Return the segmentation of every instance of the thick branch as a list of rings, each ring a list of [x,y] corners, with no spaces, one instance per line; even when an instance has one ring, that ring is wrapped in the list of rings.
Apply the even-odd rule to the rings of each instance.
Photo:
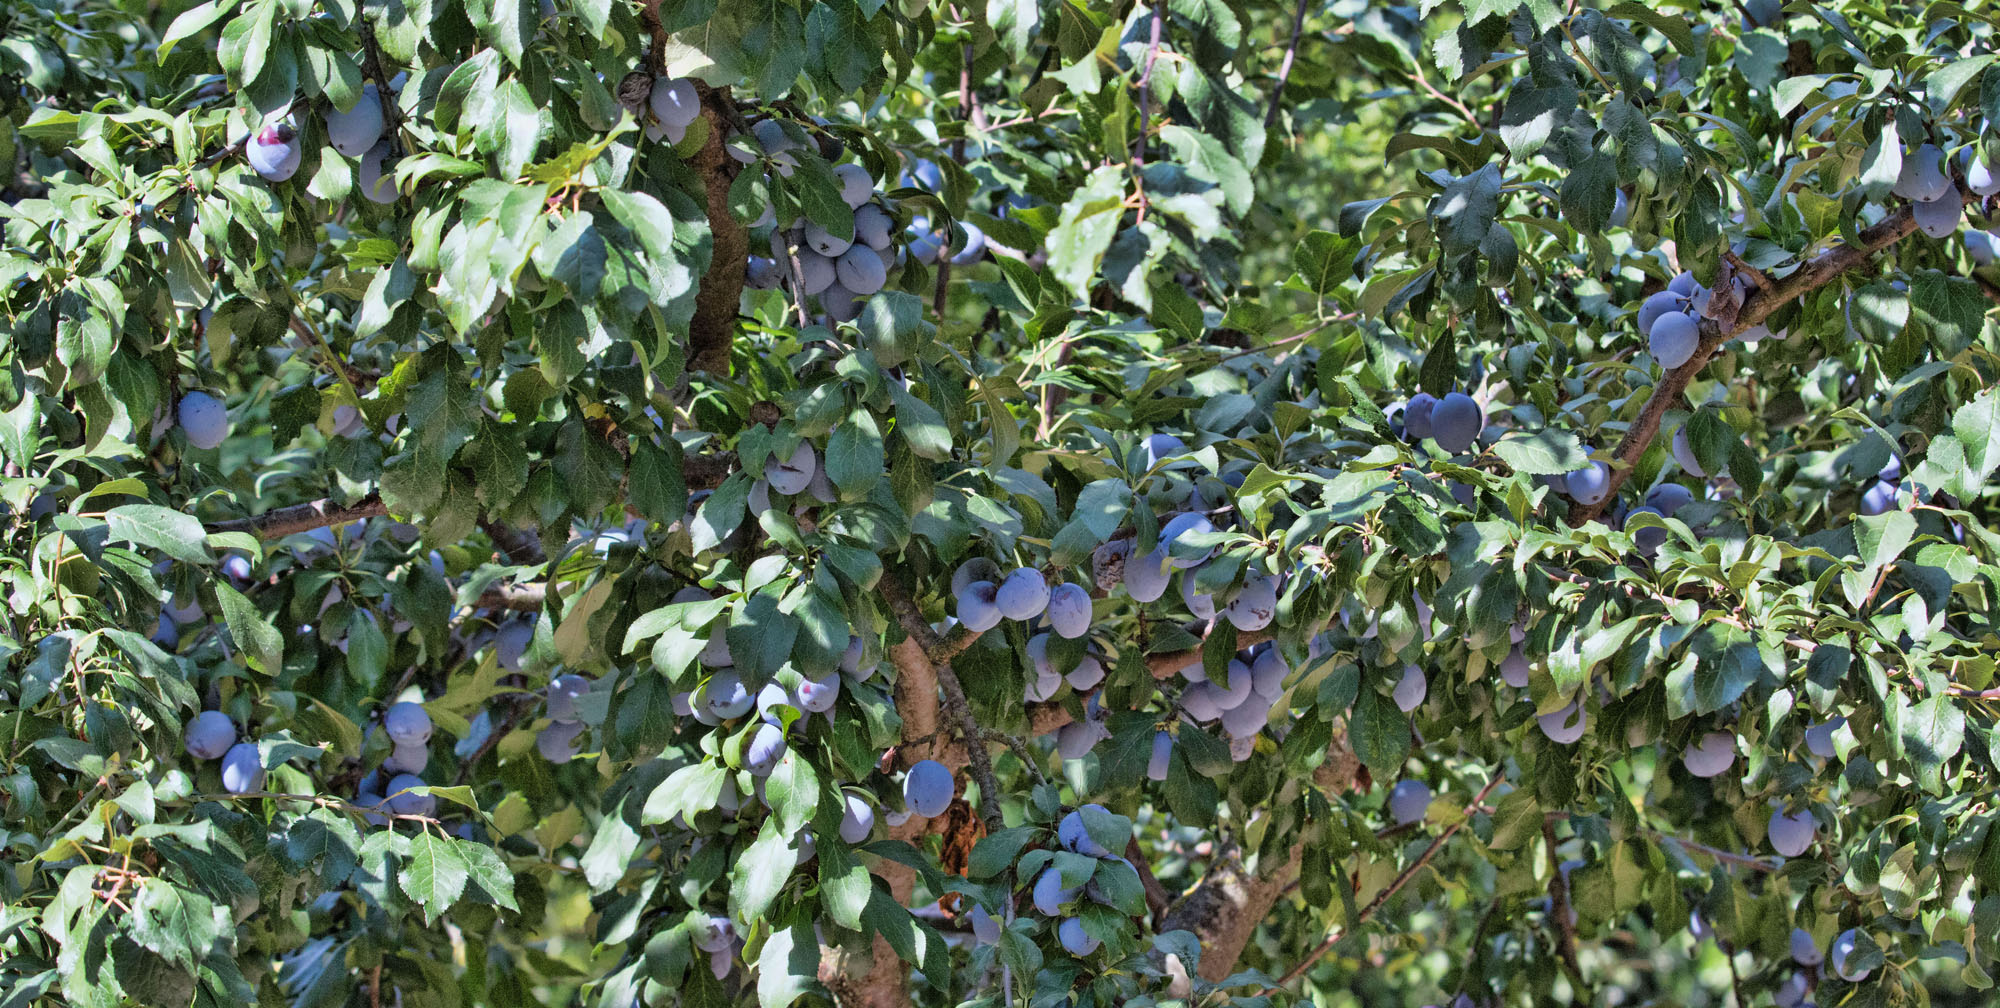
[[[925,668],[944,696],[944,705],[963,735],[966,754],[973,778],[981,788],[980,812],[990,828],[996,830],[1004,826],[1000,811],[1000,792],[983,736],[973,716],[961,686],[948,662],[932,662],[927,653],[940,643],[903,585],[893,577],[885,577],[878,586],[908,636],[899,648],[909,647],[911,654],[898,656],[898,702],[900,711],[903,689],[901,675],[912,665],[921,665],[920,679]],[[909,724],[906,720],[905,733],[908,738]]]
[[[1274,869],[1260,864],[1258,872],[1249,873],[1236,853],[1213,865],[1162,921],[1160,930],[1185,929],[1197,935],[1202,949],[1199,976],[1216,983],[1235,972],[1238,959],[1276,902],[1296,887],[1305,845],[1292,845],[1283,864]],[[1313,784],[1328,797],[1351,790],[1360,764],[1347,743],[1344,725],[1337,725],[1324,762],[1313,773]],[[1176,981],[1175,993],[1184,994],[1183,985]]]
[[[728,153],[725,143],[728,127],[724,109],[731,101],[728,88],[715,89],[695,79],[702,105],[701,116],[709,131],[701,149],[693,155],[690,163],[704,183],[706,209],[711,235],[711,256],[697,295],[695,313],[690,322],[688,369],[718,375],[727,374],[747,267],[748,231],[728,207],[731,184],[741,167]]]
[[[521,611],[532,611],[541,609],[546,599],[546,585],[540,581],[531,583],[506,585],[489,588],[474,602],[475,607]]]
[[[208,532],[249,532],[264,540],[276,539],[289,535],[386,515],[387,509],[378,493],[371,493],[353,504],[343,507],[328,499],[277,509],[249,518],[207,523]]]
[[[1596,518],[1613,499],[1655,437],[1667,409],[1683,400],[1688,385],[1726,341],[1761,323],[1783,305],[1831,283],[1842,274],[1866,263],[1872,256],[1911,234],[1916,228],[1912,209],[1906,206],[1859,233],[1860,245],[1838,245],[1820,254],[1789,275],[1750,293],[1732,318],[1726,317],[1731,301],[1723,294],[1730,289],[1728,275],[1721,278],[1710,308],[1711,317],[1701,320],[1701,339],[1695,354],[1680,367],[1666,372],[1617,447],[1606,495],[1597,505],[1580,506],[1572,512],[1571,525],[1581,525]]]

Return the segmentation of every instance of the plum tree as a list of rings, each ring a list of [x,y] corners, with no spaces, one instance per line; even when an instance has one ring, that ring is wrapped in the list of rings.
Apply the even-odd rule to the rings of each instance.
[[[1980,4],[1149,3],[302,4],[5,1],[0,370],[0,697],[5,697],[0,986],[22,1004],[758,1005],[1100,1005],[1985,1004],[1997,960],[1994,742],[2000,333],[1994,329],[1994,17]]]

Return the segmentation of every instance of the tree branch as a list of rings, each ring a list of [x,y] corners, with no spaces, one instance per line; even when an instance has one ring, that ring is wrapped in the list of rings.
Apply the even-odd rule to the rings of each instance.
[[[516,529],[492,518],[481,518],[479,526],[493,542],[495,546],[507,559],[516,564],[526,566],[542,564],[547,558],[536,536]]]
[[[1550,901],[1550,917],[1555,921],[1558,957],[1563,967],[1579,989],[1587,989],[1577,958],[1575,924],[1570,918],[1571,906],[1566,876],[1563,872],[1552,818],[1544,817],[1542,831],[1552,874],[1549,885]]]
[[[1256,876],[1248,875],[1239,857],[1233,855],[1213,866],[1161,921],[1160,930],[1185,929],[1197,934],[1203,950],[1199,973],[1206,980],[1216,983],[1234,973],[1238,958],[1276,902],[1295,888],[1302,863],[1304,844],[1293,844],[1284,863],[1274,869],[1264,865]],[[1324,761],[1313,771],[1313,784],[1329,797],[1352,789],[1360,763],[1347,743],[1344,725],[1337,724]],[[1179,996],[1187,993],[1178,978],[1172,990]]]
[[[927,677],[943,692],[945,709],[961,731],[971,772],[981,791],[980,811],[989,828],[997,831],[1004,827],[1000,806],[1001,794],[982,732],[973,716],[961,686],[948,662],[933,662],[927,655],[939,642],[905,587],[894,576],[885,576],[877,586],[908,636],[897,648],[906,649],[907,654],[898,656],[897,700],[900,713],[903,696],[903,675],[916,665],[919,679]],[[911,724],[905,720],[906,735]]]
[[[377,86],[377,98],[384,116],[385,132],[390,142],[391,155],[400,154],[400,131],[402,120],[401,113],[395,99],[395,92],[391,87],[372,22],[368,18],[364,10],[356,11],[357,30],[362,44],[364,76],[373,80]]]
[[[729,88],[710,88],[703,80],[693,80],[701,100],[701,119],[710,131],[700,150],[691,157],[691,165],[704,184],[706,212],[711,233],[712,252],[697,293],[695,312],[689,324],[688,369],[718,375],[727,375],[747,268],[748,230],[729,209],[729,191],[741,166],[729,155],[725,142],[730,99]],[[663,33],[655,32],[654,59],[662,58]],[[657,0],[646,5],[654,26],[658,25]]]
[[[1267,998],[1279,992],[1301,976],[1352,930],[1373,917],[1390,898],[1404,887],[1426,866],[1449,839],[1470,820],[1471,815],[1484,803],[1485,799],[1505,775],[1497,770],[1494,775],[1465,808],[1464,816],[1441,832],[1420,856],[1358,912],[1356,919],[1345,928],[1331,933],[1303,959],[1274,984],[1261,992]]]
[[[1617,463],[1612,467],[1604,499],[1594,505],[1581,506],[1572,511],[1570,525],[1579,526],[1597,518],[1613,499],[1656,435],[1666,410],[1683,400],[1688,385],[1726,341],[1760,323],[1785,304],[1827,285],[1916,230],[1912,208],[1905,206],[1859,234],[1859,245],[1841,244],[1823,252],[1786,277],[1751,292],[1732,315],[1727,314],[1734,300],[1726,294],[1730,289],[1730,273],[1721,277],[1707,317],[1700,321],[1701,337],[1695,354],[1680,367],[1666,372],[1615,450]],[[1961,198],[1970,202],[1974,197],[1961,190]]]
[[[277,539],[292,534],[341,525],[387,514],[387,509],[379,494],[372,492],[351,505],[341,506],[328,499],[277,509],[253,517],[208,523],[205,527],[210,532],[248,532],[263,540]]]
[[[546,584],[542,582],[504,585],[488,588],[473,604],[478,608],[489,608],[519,611],[532,611],[541,609],[546,599]]]
[[[1263,124],[1267,132],[1273,128],[1280,112],[1282,96],[1296,57],[1307,9],[1307,0],[1298,0],[1294,14],[1291,35],[1270,98]]]

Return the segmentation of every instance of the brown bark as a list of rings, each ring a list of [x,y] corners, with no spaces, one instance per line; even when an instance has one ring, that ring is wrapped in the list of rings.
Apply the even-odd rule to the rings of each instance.
[[[350,505],[342,506],[329,499],[276,509],[254,517],[208,523],[205,528],[210,532],[249,532],[261,539],[268,540],[325,527],[332,527],[388,514],[379,493],[371,493]]]
[[[711,236],[710,263],[701,280],[690,328],[688,370],[727,375],[741,295],[747,270],[748,230],[731,212],[728,205],[730,186],[741,166],[729,155],[724,142],[729,128],[730,98],[729,88],[712,89],[697,80],[696,86],[702,97],[702,120],[710,131],[702,147],[692,158],[692,165],[705,184],[705,205]]]
[[[1198,974],[1208,982],[1217,982],[1234,973],[1243,950],[1274,905],[1297,882],[1304,846],[1296,843],[1281,866],[1258,865],[1254,870],[1243,862],[1240,851],[1232,851],[1208,869],[1201,881],[1171,908],[1159,930],[1186,929],[1199,937],[1202,951]],[[1353,784],[1360,764],[1345,739],[1344,726],[1338,727],[1324,763],[1314,771],[1314,785],[1329,796],[1347,791]]]

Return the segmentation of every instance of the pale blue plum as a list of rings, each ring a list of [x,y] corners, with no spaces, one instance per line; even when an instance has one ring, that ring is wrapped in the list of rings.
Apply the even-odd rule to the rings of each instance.
[[[1453,392],[1443,397],[1431,413],[1432,436],[1440,446],[1455,454],[1465,451],[1473,445],[1483,430],[1485,420],[1482,408],[1475,399],[1463,393]]]
[[[874,830],[876,817],[874,808],[866,799],[852,792],[845,792],[843,796],[843,814],[839,827],[839,834],[844,841],[850,844],[859,844],[866,840]]]
[[[391,706],[385,713],[383,719],[384,730],[394,742],[401,744],[422,745],[428,741],[432,733],[432,720],[422,704],[411,701],[402,701]]]
[[[1172,744],[1172,737],[1167,731],[1157,731],[1153,740],[1151,753],[1146,772],[1149,779],[1158,782],[1163,781],[1167,778]]]
[[[572,721],[553,721],[537,734],[536,742],[537,750],[544,759],[557,764],[567,763],[580,752],[580,739],[585,725]]]
[[[1092,617],[1092,604],[1088,592],[1079,584],[1065,582],[1051,590],[1044,615],[1051,630],[1065,639],[1078,639],[1089,633]]]
[[[217,759],[227,753],[236,742],[236,729],[232,719],[221,711],[211,710],[199,713],[186,724],[184,731],[184,743],[187,753],[199,759]]]
[[[556,721],[578,721],[575,700],[590,691],[592,683],[588,678],[574,674],[564,674],[552,679],[547,688],[547,716]]]
[[[1861,933],[1856,929],[1850,929],[1837,936],[1832,945],[1829,955],[1830,964],[1835,973],[1851,983],[1858,983],[1866,978],[1873,970],[1852,965],[1851,960],[1857,951],[1861,940]]]
[[[753,776],[766,777],[775,770],[787,751],[787,743],[782,729],[770,723],[761,723],[745,748],[745,767]]]
[[[1424,781],[1413,779],[1400,780],[1392,789],[1388,801],[1388,808],[1392,821],[1399,826],[1423,821],[1432,798],[1432,791]]]
[[[386,788],[388,805],[392,811],[399,815],[418,816],[431,816],[436,810],[436,799],[430,795],[418,793],[410,789],[426,787],[426,782],[413,774],[402,774],[391,779]]]
[[[1662,314],[1649,329],[1649,350],[1662,367],[1670,370],[1681,366],[1691,359],[1699,347],[1700,335],[1698,321],[1691,315],[1683,312],[1673,311]]]
[[[1392,697],[1398,709],[1406,713],[1414,710],[1423,703],[1427,695],[1427,679],[1421,667],[1415,664],[1408,664],[1393,691]]]
[[[957,617],[960,623],[976,633],[990,630],[1001,622],[1003,615],[997,603],[998,586],[992,582],[985,580],[973,582],[962,592],[957,594]]]
[[[221,400],[204,391],[194,390],[184,394],[178,406],[177,419],[190,444],[198,449],[211,450],[221,445],[231,431],[226,407]]]
[[[1275,574],[1251,577],[1224,608],[1224,615],[1237,630],[1244,632],[1259,631],[1269,626],[1275,617],[1278,602],[1279,580]]]
[[[1076,900],[1080,892],[1080,887],[1064,888],[1061,883],[1060,871],[1052,867],[1045,870],[1037,879],[1031,891],[1031,900],[1038,911],[1048,916],[1057,916],[1061,911],[1061,905]]]
[[[1425,392],[1419,392],[1409,399],[1404,410],[1404,427],[1407,438],[1413,442],[1434,436],[1433,420],[1435,409],[1439,402],[1437,398]]]
[[[353,107],[344,112],[337,109],[328,112],[325,123],[329,143],[341,153],[350,156],[357,156],[366,152],[381,139],[386,124],[377,87],[371,83],[365,85]]]
[[[929,818],[939,816],[949,807],[955,792],[953,774],[939,761],[927,759],[914,764],[907,773],[904,785],[905,804],[913,814]]]
[[[267,778],[259,748],[254,742],[240,742],[228,748],[222,757],[221,768],[221,777],[224,789],[234,794],[240,794],[261,791]]]
[[[1071,918],[1063,921],[1057,928],[1058,937],[1065,950],[1078,957],[1086,956],[1097,950],[1101,944],[1100,940],[1086,932],[1080,919]]]
[[[245,144],[244,151],[246,159],[255,172],[268,181],[277,182],[286,181],[296,173],[302,162],[302,146],[295,128],[288,123],[283,122],[263,128]]]
[[[1947,237],[1957,231],[1961,223],[1963,214],[1963,203],[1955,191],[1940,198],[1927,201],[1919,201],[1914,204],[1912,211],[1919,228],[1928,236],[1939,239]]]
[[[1781,808],[1773,812],[1767,830],[1767,835],[1774,850],[1787,858],[1801,855],[1811,846],[1817,829],[1817,823],[1810,811],[1805,809],[1790,813]]]
[[[1597,504],[1608,496],[1611,470],[1604,462],[1593,462],[1588,466],[1567,474],[1567,489],[1570,497],[1578,503],[1588,506]]]
[[[1047,579],[1040,571],[1026,566],[1010,572],[995,590],[995,606],[1004,618],[1025,621],[1041,615],[1047,607],[1052,594]]]

